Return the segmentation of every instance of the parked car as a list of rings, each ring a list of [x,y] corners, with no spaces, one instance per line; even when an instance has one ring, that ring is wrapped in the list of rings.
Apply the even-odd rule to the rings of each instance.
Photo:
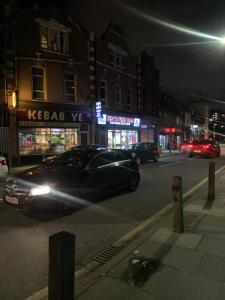
[[[159,159],[159,152],[158,148],[155,143],[138,143],[134,144],[126,145],[125,148],[126,151],[133,155],[133,156],[136,160],[138,164],[140,164],[145,161],[152,160],[156,163]]]
[[[89,144],[91,145],[82,146],[82,145],[71,147],[70,150],[75,149],[94,149],[98,150],[107,149],[106,146],[98,144]],[[53,159],[58,155],[60,154],[56,154],[54,155],[48,156],[42,159],[42,162],[45,163],[52,160]],[[59,153],[61,154],[65,152],[64,150],[63,152]]]
[[[189,157],[198,156],[200,156],[206,158],[219,157],[221,152],[219,144],[215,141],[208,140],[204,140],[200,141],[201,140],[196,140],[192,142],[191,147],[189,151]]]
[[[8,169],[7,162],[5,157],[1,152],[0,154],[0,179],[4,178],[8,173]]]
[[[80,198],[88,196],[97,196],[113,192],[119,189],[126,188],[130,191],[135,191],[138,187],[140,178],[138,165],[134,159],[125,151],[88,149],[73,149],[63,153],[48,161],[23,172],[15,178],[11,177],[8,178],[4,189],[4,201],[8,204],[16,206],[20,208],[28,208],[36,205],[41,206],[48,204],[53,204],[65,210],[72,207],[80,202]]]

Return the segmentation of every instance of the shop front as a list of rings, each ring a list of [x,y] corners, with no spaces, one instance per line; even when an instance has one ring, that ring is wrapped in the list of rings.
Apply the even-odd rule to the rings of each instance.
[[[48,155],[60,153],[76,145],[87,145],[90,141],[90,136],[89,129],[91,121],[91,114],[87,107],[62,105],[59,106],[51,104],[35,103],[31,106],[27,107],[30,103],[24,103],[24,102],[19,105],[17,116],[17,120],[18,148],[19,156],[42,155]]]
[[[178,147],[182,140],[182,129],[178,128],[162,128],[160,129],[159,142],[160,148],[162,151],[167,150],[174,150],[178,149]]]
[[[98,126],[97,135],[98,143],[106,145],[110,148],[123,149],[125,145],[132,144],[139,142],[140,138],[140,118],[131,116],[127,116],[121,115],[121,116],[109,114],[103,114],[102,117],[97,119]]]

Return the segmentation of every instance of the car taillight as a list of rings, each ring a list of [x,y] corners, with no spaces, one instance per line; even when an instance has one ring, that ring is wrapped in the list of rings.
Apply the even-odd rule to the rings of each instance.
[[[6,160],[4,159],[5,160],[0,160],[0,164],[2,165],[6,165]]]
[[[207,150],[208,148],[209,150],[209,145],[203,145],[203,149]]]
[[[193,145],[190,145],[188,146],[190,150],[191,149],[193,148]]]

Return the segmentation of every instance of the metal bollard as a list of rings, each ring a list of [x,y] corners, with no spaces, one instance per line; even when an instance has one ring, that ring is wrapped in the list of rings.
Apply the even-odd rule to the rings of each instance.
[[[208,180],[208,200],[213,201],[215,198],[215,161],[210,161],[209,163]]]
[[[74,300],[74,291],[75,255],[75,235],[64,231],[63,231],[53,235],[49,237],[49,275],[48,296],[48,300]]]
[[[174,176],[172,179],[172,185],[173,205],[173,228],[174,232],[181,233],[184,231],[183,209],[183,194],[182,181],[182,177],[178,176]]]

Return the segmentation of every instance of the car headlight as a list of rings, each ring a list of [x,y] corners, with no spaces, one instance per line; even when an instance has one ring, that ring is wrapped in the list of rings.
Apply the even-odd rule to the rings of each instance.
[[[48,186],[38,186],[40,187],[36,187],[31,189],[29,194],[30,196],[34,196],[48,194],[50,193],[50,187]]]

